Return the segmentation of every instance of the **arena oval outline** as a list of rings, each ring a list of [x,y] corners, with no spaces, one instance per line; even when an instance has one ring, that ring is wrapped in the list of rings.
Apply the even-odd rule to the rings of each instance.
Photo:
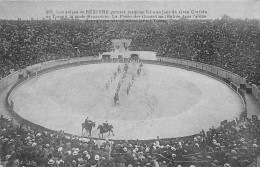
[[[9,98],[12,92],[18,88],[18,87],[36,76],[36,74],[41,75],[50,72],[71,67],[82,65],[95,64],[99,64],[103,62],[118,62],[110,59],[106,61],[102,61],[95,57],[82,57],[80,58],[76,58],[64,59],[48,61],[42,63],[34,64],[37,65],[46,63],[51,67],[43,67],[40,71],[36,66],[36,69],[31,66],[32,68],[29,80],[27,76],[20,79],[14,83],[9,91],[5,97],[5,102],[8,110],[11,115],[21,123],[36,129],[43,130],[54,133],[59,131],[50,129],[34,123],[28,120],[23,118],[17,113],[13,110],[11,106],[11,102]],[[172,66],[178,68],[184,69],[208,76],[217,80],[228,86],[231,89],[239,96],[243,104],[243,112],[239,113],[241,117],[241,114],[246,113],[247,107],[245,97],[243,93],[240,88],[236,86],[232,79],[229,79],[229,83],[221,79],[221,77],[217,74],[213,73],[213,69],[219,69],[224,71],[229,74],[233,75],[243,80],[240,76],[218,67],[202,63],[187,60],[172,58],[163,58],[156,61],[152,60],[142,60],[143,63],[148,64],[153,64],[165,66]],[[101,140],[105,139],[94,137],[88,137],[84,136],[84,138],[89,138]],[[81,136],[75,135],[65,132],[65,135],[70,136],[74,136],[83,137]],[[212,72],[210,72],[206,69],[202,68],[205,66],[206,68],[210,67],[212,68]],[[161,140],[172,139],[176,137],[171,137],[169,138],[161,138]],[[196,68],[189,64],[196,63]],[[142,141],[154,140],[158,140],[156,139],[148,139]],[[181,136],[177,138],[185,138],[186,136]],[[21,72],[25,72],[26,68],[20,71]],[[56,65],[54,64],[49,65],[49,63],[56,63]],[[122,140],[120,139],[109,139],[112,140]],[[188,135],[188,137],[191,136],[197,135],[195,134],[193,135]],[[9,76],[5,77],[8,78]]]

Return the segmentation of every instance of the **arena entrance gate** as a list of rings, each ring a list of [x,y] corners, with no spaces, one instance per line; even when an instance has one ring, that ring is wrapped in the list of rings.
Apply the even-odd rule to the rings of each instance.
[[[109,61],[110,59],[110,55],[102,55],[102,60],[105,61]]]
[[[131,54],[131,59],[137,61],[139,60],[139,58],[138,54]]]
[[[120,62],[124,62],[123,57],[122,55],[118,55],[118,61]]]

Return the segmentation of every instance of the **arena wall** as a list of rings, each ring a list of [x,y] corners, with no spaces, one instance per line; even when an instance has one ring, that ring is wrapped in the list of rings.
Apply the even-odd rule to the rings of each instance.
[[[201,72],[203,72],[206,74],[208,74],[218,78],[223,81],[230,85],[230,87],[237,91],[237,93],[241,95],[241,97],[245,98],[245,96],[243,95],[247,90],[248,89],[252,89],[252,95],[257,101],[260,106],[260,88],[253,84],[254,85],[251,85],[247,84],[246,79],[238,75],[231,72],[218,67],[201,63],[197,62],[184,60],[175,58],[162,58],[161,61],[163,61],[170,62],[176,64],[181,67],[185,68],[186,67],[192,68]],[[245,104],[246,106],[246,101],[244,98]]]
[[[238,94],[242,100],[244,105],[244,110],[240,115],[242,116],[245,112],[246,114],[247,106],[246,100],[245,98],[245,94],[235,82],[229,80],[226,75],[229,74],[231,80],[233,72],[231,73],[223,69],[219,68],[218,67],[205,64],[191,61],[184,60],[171,58],[164,58],[164,59],[159,60],[164,62],[167,66],[170,62],[171,63],[176,67],[177,67],[194,71],[210,76],[219,80],[226,84]],[[236,77],[236,74],[235,76],[232,77]],[[243,80],[240,81],[243,82]]]
[[[16,72],[6,77],[0,81],[0,91],[4,89],[8,86],[12,85],[11,89],[8,93],[6,97],[6,105],[8,110],[15,119],[19,119],[19,122],[32,127],[42,130],[53,131],[51,130],[35,124],[24,119],[12,110],[9,99],[8,99],[11,92],[21,84],[29,79],[42,74],[59,69],[76,66],[79,65],[95,63],[101,63],[100,59],[97,57],[82,57],[80,58],[75,58],[56,60],[44,62],[33,66],[29,66],[22,70]],[[240,95],[244,102],[245,110],[246,112],[246,101],[244,93],[245,93],[239,86],[240,84],[247,83],[245,79],[237,75],[225,70],[218,67],[196,62],[178,59],[170,58],[164,58],[159,61],[145,60],[142,62],[150,64],[170,65],[181,68],[198,72],[203,73],[218,79],[226,83],[227,84]],[[254,97],[259,101],[260,99],[260,92],[257,86],[252,85],[252,92]],[[111,60],[107,62],[115,62]]]
[[[105,52],[100,55],[99,58],[102,59],[102,55],[109,55],[110,57],[110,59],[118,59],[119,54],[120,55],[125,59],[126,59],[130,58],[132,54],[137,54],[141,60],[157,60],[156,55],[156,53],[151,51],[126,51],[122,52],[118,51],[113,51],[111,52]]]

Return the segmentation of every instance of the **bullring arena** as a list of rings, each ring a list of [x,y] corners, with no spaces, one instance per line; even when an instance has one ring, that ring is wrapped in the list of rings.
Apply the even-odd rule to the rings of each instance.
[[[116,139],[141,139],[168,138],[192,135],[198,132],[202,129],[207,129],[213,126],[218,127],[220,122],[224,120],[232,121],[242,113],[244,109],[244,105],[241,97],[226,84],[211,76],[188,69],[178,68],[172,65],[156,61],[150,62],[143,61],[143,68],[140,75],[136,75],[134,82],[128,95],[126,91],[128,83],[138,67],[141,63],[129,63],[129,71],[125,81],[123,81],[119,93],[119,104],[114,106],[113,96],[116,90],[118,82],[122,79],[122,73],[118,73],[115,79],[106,88],[106,83],[110,80],[119,67],[123,68],[124,63],[120,62],[103,62],[99,61],[95,63],[85,62],[84,64],[72,65],[68,67],[63,67],[33,76],[19,84],[13,89],[8,100],[13,102],[13,110],[23,118],[38,125],[54,130],[61,130],[74,135],[82,135],[81,124],[88,117],[96,123],[96,127],[92,131],[91,137],[98,138],[98,133],[97,126],[107,121],[113,125],[114,136],[105,134],[103,138]],[[88,136],[88,132],[84,131],[83,136]]]
[[[129,2],[65,3],[64,5],[56,3],[0,3],[3,8],[0,23],[0,167],[260,167],[260,44],[259,13],[254,3],[214,3],[214,8],[208,3],[176,4],[166,2],[162,4]],[[126,20],[114,17],[113,11],[143,10],[149,16],[158,16],[157,19],[142,20],[137,14]],[[191,18],[184,14],[195,9],[195,4],[199,9],[203,6],[211,18]],[[243,17],[232,15],[241,10],[249,13]],[[73,17],[73,13],[78,11],[81,18]],[[97,18],[87,19],[82,16],[93,16]],[[184,13],[179,19],[178,12]],[[69,17],[58,18],[61,14]],[[233,12],[227,10],[232,6]],[[106,18],[98,18],[100,14]],[[212,12],[219,15],[212,16]]]

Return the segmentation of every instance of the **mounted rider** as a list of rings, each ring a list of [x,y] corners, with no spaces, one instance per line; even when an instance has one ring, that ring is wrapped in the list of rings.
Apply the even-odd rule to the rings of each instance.
[[[89,118],[87,117],[85,121],[85,125],[89,124],[93,121],[89,120]]]
[[[108,125],[108,121],[107,121],[104,123],[103,124],[104,129],[108,129],[109,123]]]

